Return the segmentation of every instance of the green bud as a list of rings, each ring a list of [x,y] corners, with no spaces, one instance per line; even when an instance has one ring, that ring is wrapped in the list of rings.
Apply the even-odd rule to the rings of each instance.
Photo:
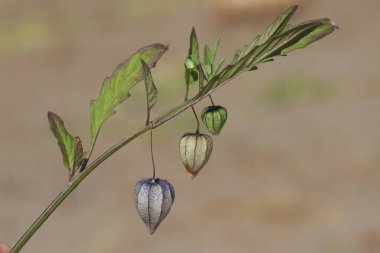
[[[185,65],[187,69],[194,69],[196,66],[194,62],[189,58],[188,57],[185,61]]]
[[[226,121],[228,116],[227,113],[227,109],[221,106],[209,106],[205,108],[204,108],[201,115],[201,118],[203,122],[206,126],[210,133],[214,135],[219,135],[220,132],[224,125]]]
[[[188,173],[193,177],[195,177],[208,161],[210,157],[212,151],[213,145],[212,139],[209,135],[205,134],[197,133],[187,133],[182,136],[180,143],[180,156],[185,167]]]

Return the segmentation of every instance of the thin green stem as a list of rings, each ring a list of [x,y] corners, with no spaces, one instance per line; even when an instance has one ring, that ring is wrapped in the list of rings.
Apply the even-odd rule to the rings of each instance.
[[[107,150],[85,168],[86,169],[75,178],[69,184],[50,204],[43,212],[28,229],[13,247],[10,253],[18,253],[41,226],[60,205],[75,189],[89,174],[103,162],[120,149],[133,140],[146,132],[150,129],[154,129],[164,124],[203,99],[220,87],[234,78],[244,72],[243,70],[232,77],[219,84],[213,89],[202,96],[199,96],[185,102],[173,108],[162,114],[153,120],[151,125],[145,126],[142,127],[130,136],[121,140]],[[94,145],[92,145],[90,151],[90,156]]]
[[[189,92],[189,88],[187,85],[186,87],[185,97],[184,101],[187,101],[188,99]]]
[[[155,179],[156,175],[156,171],[154,159],[153,150],[153,127],[151,127],[150,130],[150,145],[151,157],[153,169],[153,179]]]
[[[83,160],[83,162],[79,170],[80,173],[84,171],[86,169],[87,165],[87,164],[90,159],[96,143],[99,133],[100,129],[99,129],[94,138],[94,139],[91,144],[89,151],[88,150],[87,155]]]
[[[200,124],[199,119],[196,112],[193,105],[192,107],[191,105],[191,108],[195,117],[197,122],[197,126],[196,133],[199,133]]]
[[[150,126],[145,125],[130,136],[123,139],[107,150],[90,164],[86,166],[94,148],[97,135],[92,142],[88,155],[81,167],[81,173],[69,183],[66,189],[59,194],[29,228],[14,246],[10,253],[18,253],[40,227],[56,209],[92,171],[108,158],[124,146],[150,129],[156,128],[180,114],[200,101],[222,86],[238,76],[248,70],[252,70],[257,64],[262,63],[274,57],[296,49],[304,47],[313,42],[331,33],[337,27],[328,19],[320,19],[318,20],[305,22],[287,29],[282,29],[281,33],[272,34],[273,25],[270,26],[270,34],[265,33],[264,41],[263,44],[257,45],[253,48],[249,48],[249,52],[244,52],[239,55],[237,60],[227,66],[218,74],[211,78],[205,86],[200,83],[202,87],[197,95],[191,99],[187,101],[188,89],[186,92],[186,100],[182,104],[178,105],[157,117],[153,120]],[[280,27],[285,26],[297,7],[293,6],[290,10],[286,12],[274,24],[280,23]]]
[[[124,139],[112,147],[101,155],[94,161],[88,165],[87,169],[85,170],[68,185],[66,189],[59,194],[44,211],[37,219],[29,228],[14,246],[10,253],[18,253],[35,233],[41,226],[50,216],[55,210],[75,189],[90,173],[104,161],[122,147],[150,129],[151,127],[147,126],[142,128],[129,137]]]
[[[178,115],[195,104],[199,102],[206,97],[227,83],[239,76],[247,70],[248,69],[243,69],[237,73],[233,76],[225,80],[217,85],[212,89],[204,94],[200,96],[197,96],[190,100],[186,101],[183,103],[173,108],[162,114],[156,118],[152,121],[154,124],[154,128],[156,128],[161,125],[165,123]]]
[[[212,104],[212,106],[215,106],[214,102],[211,96],[212,95],[208,95],[209,98]]]

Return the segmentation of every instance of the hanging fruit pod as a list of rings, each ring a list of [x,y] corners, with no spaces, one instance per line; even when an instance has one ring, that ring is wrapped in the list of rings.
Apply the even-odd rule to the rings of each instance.
[[[156,178],[144,178],[137,183],[135,187],[135,202],[137,210],[139,215],[146,225],[150,234],[153,234],[159,225],[164,219],[168,214],[174,201],[175,197],[175,192],[173,187],[167,180]]]
[[[226,108],[221,106],[216,106],[212,105],[204,108],[201,114],[201,118],[203,122],[211,134],[215,135],[219,135],[219,134],[225,123],[228,117]]]
[[[212,152],[213,144],[212,138],[208,134],[194,133],[187,133],[182,136],[180,143],[180,156],[185,167],[188,173],[195,177],[208,161]]]

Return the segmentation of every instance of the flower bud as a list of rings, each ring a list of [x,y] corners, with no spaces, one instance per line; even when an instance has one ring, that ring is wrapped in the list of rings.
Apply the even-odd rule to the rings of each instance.
[[[189,58],[188,57],[185,61],[185,67],[188,69],[194,69],[196,66],[196,64]]]
[[[168,214],[174,201],[175,197],[175,192],[173,186],[167,181],[163,179],[144,178],[137,183],[135,187],[135,202],[139,215],[146,225],[150,234],[153,234],[159,225],[164,219]]]
[[[210,136],[206,134],[196,133],[188,133],[183,135],[180,142],[180,155],[183,163],[188,173],[195,177],[208,161],[212,151],[213,145],[212,140]]]
[[[227,119],[227,109],[221,106],[208,106],[203,109],[201,116],[201,118],[203,122],[206,126],[209,131],[210,132],[214,135],[219,135],[219,134],[225,123]]]

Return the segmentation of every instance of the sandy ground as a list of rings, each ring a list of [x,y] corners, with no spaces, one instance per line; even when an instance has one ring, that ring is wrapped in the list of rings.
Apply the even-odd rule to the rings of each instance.
[[[377,26],[380,22],[380,1],[303,0],[294,22],[312,18],[331,17],[342,29],[310,47],[260,67],[258,71],[247,74],[215,93],[214,100],[229,109],[229,119],[220,136],[214,139],[214,151],[208,165],[193,181],[188,177],[179,159],[178,144],[180,135],[195,128],[191,113],[187,112],[155,131],[154,140],[158,176],[170,180],[176,189],[176,200],[171,212],[154,236],[150,236],[135,210],[133,198],[134,185],[140,179],[151,175],[148,135],[136,140],[98,168],[61,206],[28,244],[22,252],[83,252],[162,252],[317,253],[380,253],[380,91],[378,66],[380,34]],[[201,43],[212,43],[217,36],[222,36],[221,55],[230,60],[234,51],[260,32],[273,18],[278,10],[258,11],[254,8],[245,11],[244,15],[226,15],[215,1],[131,1],[38,1],[0,1],[0,239],[10,244],[14,243],[45,207],[67,184],[67,172],[62,164],[59,150],[47,124],[46,113],[49,109],[61,115],[72,134],[81,136],[88,147],[89,101],[97,96],[103,78],[111,73],[116,65],[140,47],[153,42],[170,43],[170,49],[153,72],[160,94],[154,114],[159,114],[182,100],[184,83],[182,66],[191,27],[195,25]],[[105,125],[94,154],[99,154],[118,140],[143,124],[145,109],[143,87],[139,86],[133,91],[132,96]],[[201,111],[206,101],[196,107]]]

